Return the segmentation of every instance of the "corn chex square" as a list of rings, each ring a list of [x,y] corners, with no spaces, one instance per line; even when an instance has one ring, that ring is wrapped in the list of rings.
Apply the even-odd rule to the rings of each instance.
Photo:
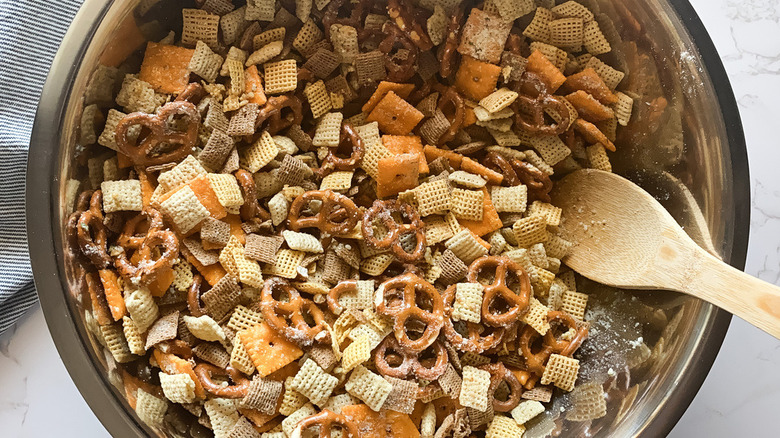
[[[574,387],[580,365],[578,360],[568,357],[556,354],[552,354],[549,359],[546,366],[540,381],[543,386],[551,383],[557,387],[570,392]]]
[[[462,406],[466,407],[470,407],[484,413],[488,409],[489,396],[488,392],[491,377],[490,372],[470,366],[464,366],[463,369],[461,389],[459,396],[459,401]]]
[[[259,139],[249,147],[240,151],[241,167],[246,169],[253,173],[257,172],[273,160],[279,154],[279,149],[272,137],[267,131],[263,131]]]
[[[109,213],[119,211],[141,211],[143,208],[143,203],[140,180],[122,180],[120,181],[103,181],[100,185],[103,196],[103,209],[105,213]]]
[[[467,264],[469,264],[476,259],[488,253],[488,249],[479,242],[469,229],[463,229],[457,233],[451,238],[445,242],[445,246],[455,255],[460,259]]]
[[[525,427],[508,417],[500,415],[496,415],[490,423],[486,431],[485,438],[521,438],[525,432]]]
[[[312,117],[316,119],[329,112],[332,108],[332,103],[327,89],[323,81],[320,80],[312,84],[307,85],[304,89],[304,94],[309,104],[312,113]]]
[[[418,203],[418,211],[421,216],[427,216],[433,214],[444,214],[452,208],[452,203],[450,186],[447,179],[442,179],[431,182],[424,183],[415,188],[414,190]]]
[[[293,279],[298,275],[298,268],[305,257],[305,253],[301,251],[290,250],[286,249],[282,249],[278,251],[276,260],[274,264],[268,266],[266,272],[271,275],[279,276],[284,278]]]
[[[478,283],[456,283],[455,299],[451,319],[476,323],[481,322],[481,311],[483,298],[484,286]]]
[[[321,406],[327,401],[338,382],[337,378],[327,373],[312,359],[307,359],[302,366],[291,382],[290,386],[291,388],[307,397],[310,401],[316,405]]]
[[[534,400],[524,400],[519,403],[511,412],[512,417],[517,424],[524,424],[545,411],[545,407],[541,402]]]
[[[191,376],[187,374],[168,374],[161,372],[159,374],[160,385],[166,398],[174,403],[192,403],[195,399],[195,383]]]
[[[322,244],[315,236],[309,234],[287,230],[283,230],[282,234],[289,248],[293,250],[315,253],[323,253],[324,251]]]
[[[331,173],[323,178],[320,186],[320,190],[331,190],[341,192],[349,190],[352,186],[352,180],[354,173],[353,171],[337,171]]]
[[[391,383],[390,383],[380,376],[370,371],[361,365],[358,365],[354,370],[345,385],[346,391],[350,394],[364,402],[371,409],[378,412],[381,408],[390,394],[393,388]]]
[[[333,112],[324,115],[318,124],[312,142],[313,146],[320,147],[328,147],[333,148],[338,146],[340,141],[341,126],[343,119],[343,114],[339,112]]]
[[[588,295],[583,293],[568,290],[563,293],[561,300],[561,310],[570,314],[574,317],[581,320],[584,319],[585,312],[588,300]]]
[[[276,62],[264,64],[265,90],[266,94],[280,94],[290,91],[294,91],[297,87],[297,65],[295,59],[289,59]]]
[[[483,203],[484,197],[484,192],[480,190],[468,190],[456,188],[451,191],[451,210],[456,218],[475,221],[481,221],[483,216],[484,207]]]
[[[139,418],[145,423],[151,426],[159,426],[163,424],[165,414],[168,407],[168,402],[148,393],[142,389],[138,389],[136,396],[136,404],[135,411]]]

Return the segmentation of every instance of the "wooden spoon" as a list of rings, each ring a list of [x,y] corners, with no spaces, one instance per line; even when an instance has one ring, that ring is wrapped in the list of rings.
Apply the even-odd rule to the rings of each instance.
[[[592,169],[575,171],[557,182],[552,193],[553,204],[563,209],[561,227],[562,236],[575,244],[563,261],[567,265],[585,277],[600,283],[620,288],[646,290],[660,289],[682,292],[709,302],[741,318],[780,339],[780,288],[744,273],[726,264],[699,247],[683,230],[666,210],[650,195],[637,185],[616,174]]]

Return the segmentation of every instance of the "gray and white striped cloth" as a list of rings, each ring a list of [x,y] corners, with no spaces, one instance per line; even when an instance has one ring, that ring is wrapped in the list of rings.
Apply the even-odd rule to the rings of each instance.
[[[53,58],[64,34],[83,0],[0,0],[0,335],[16,322],[37,300],[31,273],[25,227],[25,177],[28,146],[33,122],[41,90]]]

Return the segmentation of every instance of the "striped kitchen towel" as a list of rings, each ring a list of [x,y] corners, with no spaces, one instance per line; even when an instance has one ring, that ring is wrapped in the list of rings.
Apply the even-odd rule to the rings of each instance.
[[[9,328],[36,302],[37,298],[32,280],[26,235],[25,218],[25,176],[28,145],[39,96],[51,63],[62,38],[83,0],[0,0],[0,335]]]

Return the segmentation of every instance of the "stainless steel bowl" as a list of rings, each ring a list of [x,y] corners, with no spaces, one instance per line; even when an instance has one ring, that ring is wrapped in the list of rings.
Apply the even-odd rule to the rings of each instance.
[[[749,183],[745,144],[737,107],[726,75],[713,45],[691,6],[685,0],[582,0],[586,4],[599,10],[599,21],[616,49],[608,61],[630,74],[622,85],[636,97],[634,121],[621,135],[614,161],[615,169],[654,193],[699,243],[740,269],[744,266],[749,226]],[[181,27],[178,9],[192,2],[163,0],[146,15],[139,12],[156,1],[126,0],[86,0],[63,42],[43,90],[31,142],[27,181],[27,227],[35,282],[49,328],[66,367],[91,408],[114,437],[126,437],[158,433],[142,425],[123,397],[121,375],[86,327],[78,293],[81,279],[74,275],[63,252],[64,224],[72,208],[73,190],[86,180],[81,161],[80,118],[85,105],[102,99],[93,86],[101,64],[133,63],[134,39],[127,31],[126,20],[137,20],[146,36]],[[595,313],[615,313],[606,319],[613,326],[597,325],[590,348],[583,347],[585,379],[606,379],[606,367],[616,360],[606,348],[611,341],[624,350],[636,344],[637,329],[630,329],[638,321],[650,353],[639,366],[617,369],[625,389],[612,394],[607,417],[590,423],[558,422],[558,434],[567,435],[630,436],[663,436],[672,428],[688,406],[706,376],[722,342],[731,316],[698,300],[667,293],[636,296],[585,283]],[[552,415],[538,420],[528,436],[541,436],[556,425]]]

